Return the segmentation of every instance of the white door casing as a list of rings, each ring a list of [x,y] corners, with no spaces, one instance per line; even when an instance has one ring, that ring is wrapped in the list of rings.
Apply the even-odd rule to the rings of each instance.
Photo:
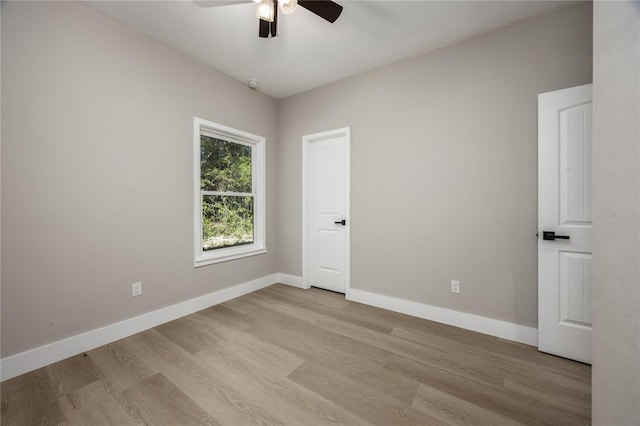
[[[591,335],[592,219],[591,215],[592,95],[592,84],[541,94],[538,100],[538,331],[538,347],[540,351],[591,364]],[[544,231],[556,233],[555,240],[545,239]]]
[[[344,128],[303,137],[303,283],[305,288],[312,286],[343,293],[348,296],[349,284],[349,246],[350,236],[349,197],[350,161],[350,128]]]

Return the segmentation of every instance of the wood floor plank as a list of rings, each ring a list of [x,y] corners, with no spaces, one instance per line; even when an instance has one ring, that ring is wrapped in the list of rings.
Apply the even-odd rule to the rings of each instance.
[[[65,416],[57,399],[56,387],[52,382],[46,369],[42,368],[3,382],[0,385],[1,400],[0,413],[0,424],[7,426],[12,425],[18,426],[29,425],[57,425],[64,422]]]
[[[57,398],[63,411],[66,419],[65,423],[69,425],[85,426],[88,425],[145,425],[142,419],[132,417],[122,405],[118,403],[105,382],[99,380],[86,386]]]
[[[103,381],[114,394],[126,389],[139,382],[153,375],[159,371],[150,369],[146,362],[138,358],[129,352],[122,340],[92,350],[88,354],[103,374]]]
[[[505,378],[505,391],[520,398],[535,401],[543,406],[551,407],[557,405],[562,406],[562,410],[568,414],[577,418],[581,418],[586,422],[587,416],[581,414],[590,410],[591,404],[591,392],[583,392],[577,396],[574,392],[569,392],[566,387],[557,387],[549,385],[543,381],[528,377],[520,380],[509,377]]]
[[[242,313],[230,308],[223,304],[217,305],[199,312],[199,314],[207,316],[218,323],[225,325],[231,325],[236,328],[247,329],[256,323],[256,320],[252,316]]]
[[[157,374],[122,392],[121,397],[126,403],[128,409],[135,412],[137,417],[143,420],[146,425],[165,425],[169,426],[180,425],[214,425],[218,423],[197,404],[186,395],[161,373]]]
[[[489,360],[497,365],[502,365],[505,361],[521,370],[535,368],[538,374],[543,371],[552,372],[554,376],[560,374],[563,378],[570,377],[582,383],[590,383],[591,378],[590,374],[591,366],[540,352],[534,347],[477,333],[471,338],[465,335],[440,334],[430,327],[422,330],[400,326],[393,329],[391,334],[413,342],[430,346],[448,347],[450,351],[462,352]]]
[[[385,367],[432,387],[436,388],[453,396],[495,412],[504,416],[529,425],[580,425],[589,424],[586,420],[591,413],[577,413],[567,410],[559,404],[548,405],[538,400],[509,392],[505,388],[501,390],[481,384],[462,375],[458,375],[431,365],[423,364],[408,358],[393,356]]]
[[[447,338],[416,330],[397,326],[390,334],[429,347],[434,347],[446,348],[446,353],[455,353],[456,357],[481,362],[487,365],[494,366],[500,370],[505,378],[509,377],[516,383],[521,382],[543,393],[556,395],[556,397],[569,403],[576,400],[585,401],[590,401],[590,375],[586,369],[582,374],[576,374],[574,370],[567,370],[564,364],[558,364],[556,357],[546,355],[537,359],[547,361],[534,363],[525,358],[512,356],[512,350],[516,349],[524,354],[524,348],[520,348],[518,344],[511,342],[500,344],[498,350],[492,350],[490,346],[480,346],[463,341]],[[538,352],[534,347],[528,346],[528,352]]]
[[[581,381],[587,381],[590,385],[591,381],[591,367],[590,365],[537,351],[535,347],[519,344],[514,344],[511,355],[515,358],[543,368],[548,369],[561,374],[566,377],[570,376]]]
[[[225,306],[231,309],[246,315],[250,315],[254,311],[261,308],[261,306],[253,301],[248,297],[242,297],[225,302]]]
[[[507,344],[500,343],[497,338],[490,336],[485,339],[477,338],[472,341],[469,339],[461,339],[449,333],[444,336],[429,329],[423,330],[419,330],[413,327],[397,326],[389,333],[393,336],[398,337],[428,347],[445,347],[449,351],[453,351],[467,355],[472,355],[492,362],[495,357],[502,355],[507,359],[512,358],[512,353],[513,347]]]
[[[199,327],[195,327],[183,318],[181,318],[159,326],[154,329],[169,339],[186,351],[193,354],[199,351],[217,343],[218,337],[206,333]]]
[[[541,353],[533,347],[344,300],[342,295],[317,289],[304,290],[282,285],[275,285],[132,336],[7,381],[0,384],[0,421],[3,425],[94,424],[135,425],[139,424],[306,425],[344,424],[349,425],[516,425],[588,425],[591,420],[591,366]]]
[[[285,347],[290,351],[297,354],[298,358],[320,365],[338,372],[346,377],[356,380],[366,386],[378,388],[388,396],[404,403],[410,404],[418,388],[418,383],[388,370],[377,360],[368,360],[350,355],[332,346],[318,344],[308,337],[291,333],[284,329],[274,330],[262,328],[257,328],[250,330],[258,333],[278,346]]]
[[[392,326],[373,317],[369,318],[364,318],[360,315],[352,313],[352,311],[344,308],[346,306],[338,307],[334,301],[322,303],[318,303],[318,301],[310,298],[297,296],[294,294],[279,291],[270,294],[271,298],[276,301],[286,303],[293,306],[300,307],[313,312],[349,323],[376,331],[388,334],[393,330]],[[312,289],[317,292],[322,290]]]
[[[447,425],[473,425],[496,426],[523,426],[523,424],[489,410],[426,385],[421,384],[418,390],[414,401],[412,407],[429,414],[435,417]]]
[[[254,353],[244,353],[240,354],[227,346],[226,342],[214,348],[199,352],[196,356],[207,367],[216,381],[234,389],[245,397],[290,424],[305,424],[322,425],[327,424],[340,425],[360,425],[369,424],[365,420],[295,383],[284,377],[273,375],[265,371],[258,358],[254,358]]]
[[[531,348],[530,346],[484,334],[475,332],[450,325],[427,320],[351,301],[344,309],[349,311],[353,314],[365,318],[370,318],[388,324],[394,329],[414,330],[425,334],[434,336],[472,345],[479,348],[487,347],[496,352],[503,352],[508,355],[512,355],[513,351],[517,348]]]
[[[284,423],[279,419],[257,406],[251,401],[246,400],[233,389],[224,386],[216,382],[206,367],[202,365],[190,354],[154,330],[148,331],[126,338],[130,351],[139,357],[146,358],[151,367],[161,372],[189,397],[211,416],[221,423],[231,425],[253,423],[269,425]]]
[[[316,347],[329,348],[333,351],[329,356],[339,351],[347,356],[353,356],[366,362],[371,362],[382,366],[386,361],[390,352],[357,340],[351,337],[336,333],[306,322],[298,315],[294,316],[282,313],[279,309],[271,309],[266,304],[263,309],[256,311],[253,315],[260,321],[250,329],[251,333],[258,334],[268,335],[271,330],[284,330],[302,346],[310,344]]]
[[[211,337],[211,340],[207,342],[207,347],[210,346],[215,345],[218,340],[233,340],[246,335],[246,328],[232,323],[218,321],[210,316],[205,314],[202,311],[180,319],[193,326],[197,327],[199,331],[205,333]]]
[[[503,387],[503,374],[498,365],[484,360],[478,357],[458,353],[436,345],[429,345],[419,344],[396,336],[378,332],[306,310],[302,308],[285,304],[271,299],[268,309],[276,310],[281,314],[285,314],[306,322],[313,326],[344,337],[352,339],[387,353],[392,353],[425,363],[429,363],[457,374],[463,374],[481,383],[496,387]]]
[[[208,345],[202,350],[215,350],[219,345],[223,345],[239,354],[251,354],[251,358],[258,362],[262,368],[277,376],[285,377],[305,360],[282,347],[266,341],[258,335],[242,330],[212,324],[212,322],[205,317],[193,315],[183,319],[193,326],[199,328],[201,332],[207,335],[214,344]]]
[[[333,346],[320,343],[316,340],[314,336],[303,335],[283,329],[276,330],[266,325],[261,325],[248,330],[253,334],[258,335],[270,343],[282,348],[295,355],[297,359],[324,364],[330,366],[336,363],[344,365],[347,369],[351,366],[357,366],[360,368],[374,369],[383,367],[386,361],[377,359],[372,359],[360,358],[351,354],[344,350],[340,350]],[[299,364],[293,368],[299,367]]]
[[[81,354],[50,365],[45,367],[55,387],[56,395],[60,396],[78,389],[103,378],[103,374],[90,357],[86,354]]]
[[[386,358],[381,360],[377,357],[371,359],[359,357],[349,353],[344,347],[337,346],[329,344],[324,344],[323,340],[309,334],[302,334],[290,331],[284,328],[275,329],[266,325],[261,325],[252,328],[248,331],[257,336],[259,336],[272,344],[285,349],[289,352],[294,354],[297,358],[327,366],[329,368],[338,368],[342,366],[344,370],[356,375],[365,369],[370,370],[375,370],[383,367]]]
[[[333,371],[323,368],[316,364],[305,363],[289,375],[290,379],[330,400],[374,424],[383,425],[437,425],[441,422],[428,414],[423,413],[384,395],[376,390],[360,384]]]

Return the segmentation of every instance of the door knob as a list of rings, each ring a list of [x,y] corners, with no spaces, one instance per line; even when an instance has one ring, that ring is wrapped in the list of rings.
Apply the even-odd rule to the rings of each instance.
[[[555,232],[551,231],[543,231],[543,240],[553,241],[557,239],[562,239],[569,240],[571,236],[565,235],[556,235]]]
[[[345,226],[346,225],[346,221],[347,220],[343,219],[340,221],[336,221],[333,223]]]

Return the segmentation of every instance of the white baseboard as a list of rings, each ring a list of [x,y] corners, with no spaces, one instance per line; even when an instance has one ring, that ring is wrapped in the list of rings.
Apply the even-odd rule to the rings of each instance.
[[[284,284],[295,287],[303,289],[307,288],[304,285],[302,276],[298,276],[290,275],[282,273],[277,274],[278,278],[278,282]]]
[[[252,292],[271,285],[281,281],[278,273],[267,276],[166,307],[132,318],[30,350],[4,358],[0,360],[0,379],[3,381],[115,341],[179,318]]]
[[[442,323],[469,330],[537,347],[538,329],[476,315],[415,302],[355,289],[350,289],[347,299],[353,301],[417,317]]]

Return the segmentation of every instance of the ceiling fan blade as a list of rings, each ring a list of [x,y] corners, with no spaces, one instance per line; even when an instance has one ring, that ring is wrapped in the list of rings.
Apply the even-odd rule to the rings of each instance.
[[[216,7],[223,6],[240,4],[247,3],[251,3],[251,0],[193,0],[193,3],[200,7]]]
[[[274,18],[273,22],[270,23],[270,33],[271,37],[275,37],[279,34],[277,34],[278,14],[278,7],[277,3],[274,3],[275,6],[274,11]]]
[[[269,37],[270,29],[270,22],[260,19],[259,22],[259,37],[263,38],[267,38]]]
[[[298,0],[298,5],[303,7],[324,19],[332,23],[336,21],[340,15],[343,9],[341,5],[329,0]]]

